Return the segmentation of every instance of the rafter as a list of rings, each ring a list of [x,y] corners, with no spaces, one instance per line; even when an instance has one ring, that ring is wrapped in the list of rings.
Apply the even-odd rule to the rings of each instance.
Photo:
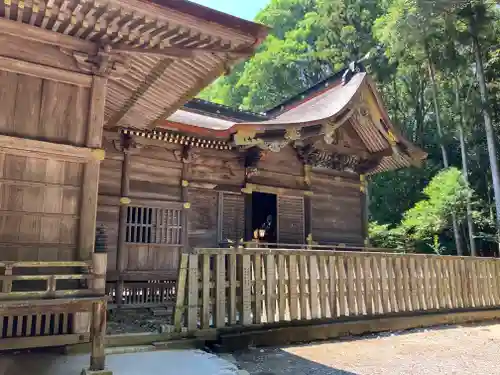
[[[134,55],[139,54],[145,56],[162,57],[166,57],[179,59],[188,58],[195,58],[200,57],[207,53],[222,54],[228,54],[234,57],[241,57],[243,58],[252,55],[253,51],[249,49],[239,50],[227,50],[223,48],[211,47],[189,47],[185,46],[183,47],[175,46],[148,48],[141,49],[124,44],[112,45],[112,51],[116,53],[130,54]]]

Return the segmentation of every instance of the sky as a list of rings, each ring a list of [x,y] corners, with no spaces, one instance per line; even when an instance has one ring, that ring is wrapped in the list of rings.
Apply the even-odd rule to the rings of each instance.
[[[253,20],[256,15],[270,0],[189,0],[195,2],[214,9],[237,16],[237,17],[249,20]]]

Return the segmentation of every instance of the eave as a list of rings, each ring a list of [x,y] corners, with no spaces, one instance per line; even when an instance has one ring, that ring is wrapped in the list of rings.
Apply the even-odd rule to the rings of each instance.
[[[105,114],[105,125],[106,129],[127,128],[153,128],[218,76],[229,71],[235,63],[252,55],[267,33],[267,27],[233,17],[187,1],[171,0],[144,1],[138,0],[52,0],[27,2],[22,0],[11,0],[0,9],[0,35],[9,35],[50,46],[58,53],[62,51],[73,58],[81,74],[104,76],[108,78]],[[53,66],[60,69],[65,67]]]

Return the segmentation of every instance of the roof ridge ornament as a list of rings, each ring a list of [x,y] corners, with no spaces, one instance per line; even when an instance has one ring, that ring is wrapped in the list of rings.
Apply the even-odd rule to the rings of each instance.
[[[342,85],[346,85],[351,79],[355,74],[366,71],[362,63],[364,61],[369,59],[370,57],[370,52],[366,53],[361,59],[352,61],[348,64],[348,68],[347,68],[342,76]]]

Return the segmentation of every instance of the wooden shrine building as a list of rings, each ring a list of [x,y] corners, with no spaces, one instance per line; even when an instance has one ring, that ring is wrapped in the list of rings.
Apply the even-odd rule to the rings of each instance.
[[[103,132],[116,134],[120,139],[121,129],[142,129],[146,132],[155,130],[186,101],[241,59],[249,57],[267,34],[267,27],[242,20],[187,1],[167,0],[4,0],[0,4],[0,349],[72,344],[93,338],[91,371],[104,368],[104,339],[106,304],[104,285],[107,256],[95,253],[96,215],[99,206],[100,221],[105,213],[110,220],[110,240],[117,236],[119,203],[123,204],[121,221],[127,223],[128,206],[155,207],[132,215],[132,222],[169,229],[168,242],[155,237],[155,242],[171,245],[183,243],[184,205],[188,198],[175,195],[182,178],[175,181],[175,161],[163,165],[166,176],[156,190],[155,183],[164,178],[152,151],[150,164],[148,149],[132,158],[130,191],[120,191],[121,167],[116,174],[112,163],[122,164],[125,154],[112,151],[106,156],[103,147]],[[151,269],[171,258],[174,247],[161,248]],[[142,219],[145,211],[170,215],[168,221]],[[116,237],[108,255],[109,269],[116,270]],[[145,242],[143,237],[123,238],[124,242]],[[140,169],[151,176],[135,178]],[[172,184],[170,193],[161,187]],[[129,196],[132,200],[129,206],[124,198]],[[132,261],[132,254],[123,260]]]
[[[127,126],[103,134],[106,157],[101,166],[97,222],[108,232],[108,282],[123,286],[123,282],[176,279],[180,252],[195,247],[213,248],[233,246],[237,243],[257,239],[264,243],[302,246],[312,240],[319,245],[362,247],[367,239],[367,226],[364,176],[420,163],[426,154],[409,143],[390,122],[373,82],[359,65],[353,70],[342,71],[265,114],[248,113],[194,98],[154,127]]]

